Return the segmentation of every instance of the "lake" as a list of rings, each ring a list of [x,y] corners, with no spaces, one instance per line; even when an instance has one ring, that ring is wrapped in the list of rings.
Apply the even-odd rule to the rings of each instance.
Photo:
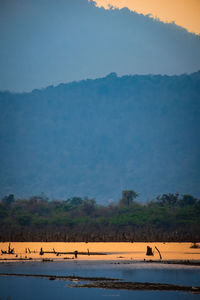
[[[62,251],[64,246],[64,251],[85,251],[89,248],[92,251],[103,251],[109,254],[97,258],[94,256],[78,256],[78,259],[68,260],[64,260],[54,254],[51,254],[54,260],[53,262],[42,262],[39,253],[34,253],[36,261],[31,261],[4,262],[0,263],[0,273],[7,273],[39,274],[58,275],[71,275],[87,277],[98,277],[119,278],[128,281],[166,283],[193,286],[200,286],[200,267],[196,266],[187,266],[174,264],[170,265],[161,264],[156,262],[152,263],[138,262],[137,259],[145,257],[146,243],[61,243],[12,243],[10,247],[14,247],[19,256],[25,256],[25,249],[28,248],[33,251],[39,251],[42,246],[44,250],[49,250],[53,248],[57,251]],[[133,299],[163,299],[199,299],[200,295],[183,292],[159,291],[137,291],[115,290],[88,288],[71,288],[67,285],[76,284],[68,281],[56,280],[52,281],[46,278],[18,277],[0,276],[0,299],[3,300],[42,300],[47,299],[51,300],[56,299],[62,300],[71,299],[76,300],[100,299],[113,298],[126,300]],[[156,244],[164,258],[172,257],[176,259],[183,257],[185,252],[198,253],[200,249],[191,249],[189,243],[172,243],[177,245],[177,247],[171,243],[164,244],[157,243]],[[0,250],[4,245],[4,249],[8,248],[8,243],[0,243]],[[159,260],[156,252],[152,259]],[[153,243],[147,243],[153,248]],[[174,252],[166,255],[169,251]],[[180,250],[180,256],[177,255]],[[43,256],[48,257],[45,253]],[[0,256],[5,257],[6,255]]]

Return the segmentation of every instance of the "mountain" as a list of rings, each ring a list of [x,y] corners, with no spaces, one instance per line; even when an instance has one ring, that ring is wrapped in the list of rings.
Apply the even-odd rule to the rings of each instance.
[[[120,10],[116,9],[107,10],[95,7],[94,3],[86,0],[36,0],[7,0],[0,3],[0,38],[1,42],[0,53],[0,90],[19,91],[30,91],[35,88],[42,88],[51,84],[57,85],[61,82],[69,82],[82,79],[103,77],[112,71],[117,72],[120,76],[128,74],[166,74],[170,75],[197,72],[200,68],[200,41],[199,36],[190,33],[174,24],[166,24],[146,16],[138,14],[127,9]]]
[[[199,134],[200,122],[199,118],[200,110],[200,71],[189,75],[172,76],[150,75],[139,75],[118,77],[114,72],[103,78],[50,86],[41,90],[34,90],[30,93],[18,93],[0,92],[0,109],[1,113],[0,124],[0,192],[1,196],[12,193],[19,197],[35,195],[43,192],[52,197],[65,199],[71,196],[84,196],[95,197],[100,203],[105,203],[110,199],[118,201],[123,189],[133,189],[141,194],[140,201],[145,201],[161,193],[178,192],[182,194],[189,193],[200,197],[200,158],[199,153],[200,139]]]

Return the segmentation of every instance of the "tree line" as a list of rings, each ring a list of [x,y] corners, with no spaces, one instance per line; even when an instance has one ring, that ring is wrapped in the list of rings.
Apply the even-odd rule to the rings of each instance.
[[[0,204],[0,241],[50,241],[87,242],[91,241],[106,242],[122,241],[126,242],[143,241],[182,241],[199,242],[200,238],[200,200],[191,195],[167,194],[160,195],[151,201],[143,204],[136,201],[138,194],[133,190],[127,190],[122,192],[122,197],[118,203],[112,203],[106,206],[98,204],[93,198],[75,196],[64,200],[50,200],[44,195],[30,197],[29,199],[17,199],[11,194],[2,198]]]

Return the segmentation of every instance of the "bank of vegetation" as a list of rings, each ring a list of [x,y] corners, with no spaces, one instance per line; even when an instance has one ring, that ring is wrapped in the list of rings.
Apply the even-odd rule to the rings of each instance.
[[[114,242],[154,241],[199,242],[200,238],[200,200],[191,195],[165,194],[159,196],[155,199],[144,204],[142,204],[136,201],[138,195],[134,190],[122,191],[122,196],[119,202],[110,204],[107,206],[100,205],[93,199],[77,197],[73,197],[66,200],[48,200],[44,195],[31,197],[28,199],[15,199],[14,195],[9,195],[2,198],[0,204],[0,241],[48,241],[87,242],[91,241],[96,242]]]

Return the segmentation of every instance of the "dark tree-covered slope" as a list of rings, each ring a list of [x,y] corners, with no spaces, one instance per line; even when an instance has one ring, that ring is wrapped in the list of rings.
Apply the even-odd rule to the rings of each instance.
[[[189,75],[173,76],[150,75],[142,76],[128,76],[118,77],[113,73],[104,78],[61,84],[56,87],[50,86],[42,90],[35,90],[30,93],[16,94],[5,92],[0,93],[0,192],[2,196],[9,193],[13,193],[17,196],[29,196],[44,192],[51,197],[59,197],[64,198],[76,195],[94,197],[100,202],[105,202],[109,199],[118,200],[122,189],[133,189],[141,194],[140,200],[147,200],[160,193],[176,192],[192,194],[196,196],[200,196],[200,187],[199,183],[200,175],[199,137],[200,91],[200,72]]]

